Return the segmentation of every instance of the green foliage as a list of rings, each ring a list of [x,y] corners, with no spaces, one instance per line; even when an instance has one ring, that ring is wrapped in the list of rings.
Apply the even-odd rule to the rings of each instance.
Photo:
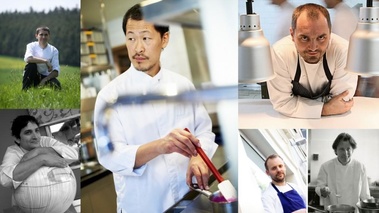
[[[15,12],[6,12],[0,13],[0,55],[6,55],[21,58],[23,58],[26,50],[26,45],[31,42],[36,41],[35,34],[35,29],[40,26],[48,26],[50,29],[50,41],[49,43],[56,47],[59,51],[60,64],[75,66],[80,66],[80,13],[79,9],[67,9],[60,7],[46,13],[33,11],[32,9],[26,13],[14,11]]]
[[[61,66],[61,72],[58,78],[62,86],[62,90],[53,90],[48,87],[40,88],[32,88],[26,91],[22,91],[22,76],[25,63],[22,59],[0,56],[0,108],[7,109],[15,109],[19,108],[26,109],[33,109],[52,108],[56,109],[60,108],[65,109],[80,109],[80,67],[65,66]]]

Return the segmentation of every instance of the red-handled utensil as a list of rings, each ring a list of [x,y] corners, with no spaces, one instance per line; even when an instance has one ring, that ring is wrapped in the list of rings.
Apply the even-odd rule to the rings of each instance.
[[[196,150],[208,167],[214,175],[218,182],[219,182],[218,187],[220,191],[227,201],[231,202],[237,200],[237,194],[236,190],[233,186],[229,180],[224,180],[224,179],[211,161],[205,153],[202,148],[195,145]],[[183,129],[186,130],[188,132],[190,132],[188,128]]]

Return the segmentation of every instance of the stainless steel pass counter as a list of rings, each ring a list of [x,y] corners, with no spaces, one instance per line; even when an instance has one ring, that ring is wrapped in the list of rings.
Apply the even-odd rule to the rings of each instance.
[[[242,129],[267,128],[289,128],[287,127],[296,128],[360,128],[375,129],[379,128],[379,98],[354,97],[354,105],[350,112],[340,115],[326,116],[316,119],[309,119],[293,118],[285,116],[274,110],[270,100],[266,99],[257,99],[251,100],[243,99],[239,100],[239,128]]]

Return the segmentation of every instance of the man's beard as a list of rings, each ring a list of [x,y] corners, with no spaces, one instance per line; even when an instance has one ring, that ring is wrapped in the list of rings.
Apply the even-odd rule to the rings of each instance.
[[[150,65],[152,66],[144,67],[135,66],[135,68],[137,71],[146,72],[151,70],[153,66],[154,65]],[[139,65],[138,62],[137,64]]]
[[[322,53],[320,51],[316,51],[318,52],[318,55],[313,56],[309,56],[307,51],[306,53],[305,51],[304,56],[305,56],[307,57],[303,57],[304,61],[310,64],[317,64],[322,58],[324,54],[320,54]]]
[[[137,61],[136,57],[142,57],[146,60],[144,61],[148,61],[149,59],[150,58],[146,56],[141,54],[136,54],[131,58],[135,60],[135,67],[137,71],[146,72],[146,71],[150,71],[154,65],[149,65],[148,67],[144,67],[140,64],[143,64],[138,62]]]
[[[273,178],[272,176],[272,180],[276,181],[274,182],[279,182],[280,183],[285,181],[285,175],[286,177],[285,173],[280,173],[283,174],[283,178],[279,178],[277,177],[278,175],[277,173]]]

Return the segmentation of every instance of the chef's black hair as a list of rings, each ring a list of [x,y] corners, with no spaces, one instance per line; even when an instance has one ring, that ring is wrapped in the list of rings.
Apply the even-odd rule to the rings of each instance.
[[[20,139],[20,134],[22,129],[27,126],[29,122],[34,123],[38,126],[39,126],[39,123],[35,117],[28,115],[20,115],[14,119],[12,124],[11,129],[12,136],[13,136],[18,139]]]
[[[352,137],[352,136],[347,133],[340,133],[334,141],[332,147],[336,152],[338,146],[340,142],[346,141],[350,143],[351,147],[356,150],[357,144],[353,138]]]
[[[47,31],[50,36],[50,29],[46,26],[41,26],[37,28],[35,32],[36,36],[39,32],[40,31]]]
[[[129,19],[136,20],[138,21],[143,20],[143,13],[142,13],[140,4],[136,4],[126,12],[123,18],[122,28],[125,36],[126,34],[126,26],[127,22]],[[155,30],[159,32],[161,36],[162,38],[164,34],[169,31],[169,27],[168,26],[156,25],[154,23],[154,26]]]

